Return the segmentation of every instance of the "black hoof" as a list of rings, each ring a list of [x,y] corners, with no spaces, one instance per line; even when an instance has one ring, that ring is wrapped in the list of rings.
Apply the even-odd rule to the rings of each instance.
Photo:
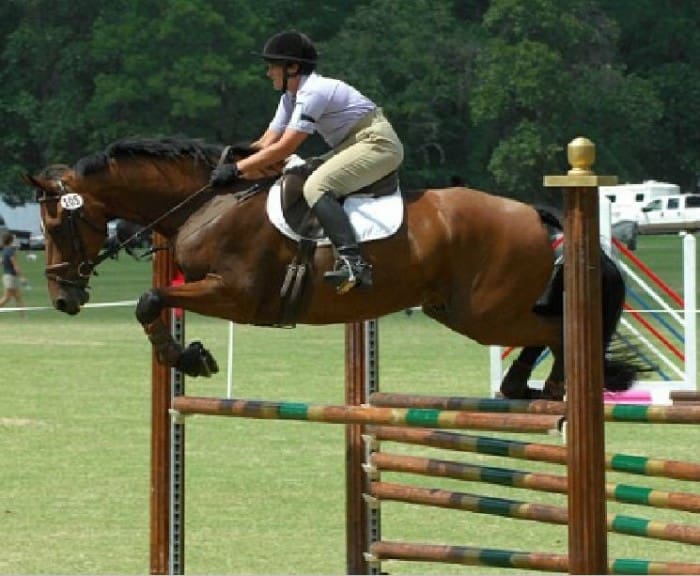
[[[563,401],[566,393],[565,385],[563,381],[556,381],[548,379],[545,383],[544,388],[542,392],[542,396],[544,399],[556,401]]]
[[[177,362],[175,367],[189,376],[194,377],[202,376],[209,377],[219,371],[218,365],[209,351],[205,349],[201,342],[195,341],[188,345],[181,355]]]

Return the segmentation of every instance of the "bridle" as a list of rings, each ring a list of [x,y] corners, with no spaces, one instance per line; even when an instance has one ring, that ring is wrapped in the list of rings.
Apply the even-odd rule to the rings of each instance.
[[[49,265],[45,268],[45,276],[50,280],[59,284],[81,289],[86,288],[88,279],[93,274],[97,275],[95,268],[104,258],[100,255],[94,263],[88,258],[85,242],[78,223],[82,222],[97,232],[102,233],[103,228],[86,217],[82,205],[71,208],[64,206],[63,215],[59,226],[47,232],[53,236],[69,238],[74,252],[79,254],[82,258],[77,266],[76,271],[80,280],[74,281],[63,277],[57,273],[68,268],[72,265],[65,261],[57,264]],[[63,198],[78,197],[59,177],[54,181],[59,194],[49,194],[47,190],[42,190],[44,195],[36,200],[41,204],[52,202],[61,202]]]
[[[36,201],[40,203],[57,202],[76,197],[75,207],[67,206],[68,200],[63,205],[63,212],[66,216],[62,218],[59,226],[50,231],[50,235],[66,235],[70,238],[74,252],[80,254],[82,259],[77,266],[78,281],[64,278],[57,273],[72,266],[69,262],[63,262],[45,267],[45,276],[50,280],[62,285],[83,289],[87,288],[89,278],[93,275],[98,275],[96,268],[105,260],[117,254],[133,241],[141,238],[153,230],[159,223],[199,197],[214,191],[213,187],[208,183],[165,212],[137,232],[118,244],[104,248],[94,260],[88,259],[85,241],[81,233],[79,223],[83,223],[97,232],[103,233],[103,228],[85,216],[82,204],[82,197],[74,192],[58,177],[54,183],[59,192],[49,195],[47,191],[43,189],[44,195]],[[253,184],[250,188],[233,194],[242,200],[260,188],[259,184]],[[151,248],[148,253],[165,248]],[[81,198],[81,202],[76,201]]]

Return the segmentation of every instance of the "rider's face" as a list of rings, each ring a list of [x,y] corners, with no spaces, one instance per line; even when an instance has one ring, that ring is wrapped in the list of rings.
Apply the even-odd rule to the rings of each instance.
[[[284,79],[284,64],[269,62],[267,65],[267,76],[272,81],[274,89],[280,91],[283,89]],[[296,76],[288,76],[288,82],[287,89],[293,91],[296,89]],[[288,73],[293,74],[296,72],[296,63],[288,67]]]

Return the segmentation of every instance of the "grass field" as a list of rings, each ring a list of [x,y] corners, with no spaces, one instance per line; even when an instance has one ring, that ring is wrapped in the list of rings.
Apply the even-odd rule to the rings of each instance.
[[[148,530],[150,399],[150,349],[133,315],[133,306],[87,309],[73,319],[48,310],[31,311],[22,319],[15,313],[0,313],[0,348],[3,354],[0,390],[0,574],[142,574],[148,572]],[[344,430],[338,425],[196,417],[187,424],[186,564],[188,573],[249,574],[340,574],[345,572],[344,499]],[[291,331],[237,326],[235,332],[234,393],[238,397],[343,404],[343,326],[301,327]],[[395,314],[380,321],[380,381],[382,390],[473,396],[488,395],[488,351],[417,314]],[[384,538],[391,539],[565,553],[567,543],[566,527],[389,503],[382,507]],[[612,424],[606,428],[607,451],[698,461],[698,427]],[[107,262],[93,283],[93,303],[135,299],[151,284],[150,265],[125,258]],[[188,314],[187,340],[201,339],[219,360],[223,371],[211,379],[187,380],[190,395],[225,395],[228,323]],[[699,547],[611,534],[609,556],[700,561]],[[670,237],[640,237],[638,254],[677,289],[681,291],[679,239]],[[386,474],[386,479],[453,489],[463,492],[564,505],[565,497],[473,483],[415,478]],[[489,568],[391,562],[384,569],[393,574],[488,574]],[[560,466],[433,451],[431,455],[480,464],[562,474]],[[609,511],[662,521],[699,525],[697,518],[688,513],[609,503]],[[25,293],[29,306],[47,306],[41,262],[21,261],[34,288]],[[698,493],[697,484],[609,474],[609,481]],[[557,438],[520,435],[519,439],[557,443]],[[395,451],[426,455],[426,451],[397,447]]]

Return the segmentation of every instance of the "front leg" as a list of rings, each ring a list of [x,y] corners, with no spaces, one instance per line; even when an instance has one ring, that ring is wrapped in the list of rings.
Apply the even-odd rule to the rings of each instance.
[[[168,366],[174,367],[190,376],[210,376],[218,371],[218,365],[213,357],[199,341],[192,342],[187,348],[183,348],[172,336],[168,328],[161,319],[160,315],[164,307],[159,289],[151,289],[142,295],[137,304],[135,314],[153,346],[159,362]]]

